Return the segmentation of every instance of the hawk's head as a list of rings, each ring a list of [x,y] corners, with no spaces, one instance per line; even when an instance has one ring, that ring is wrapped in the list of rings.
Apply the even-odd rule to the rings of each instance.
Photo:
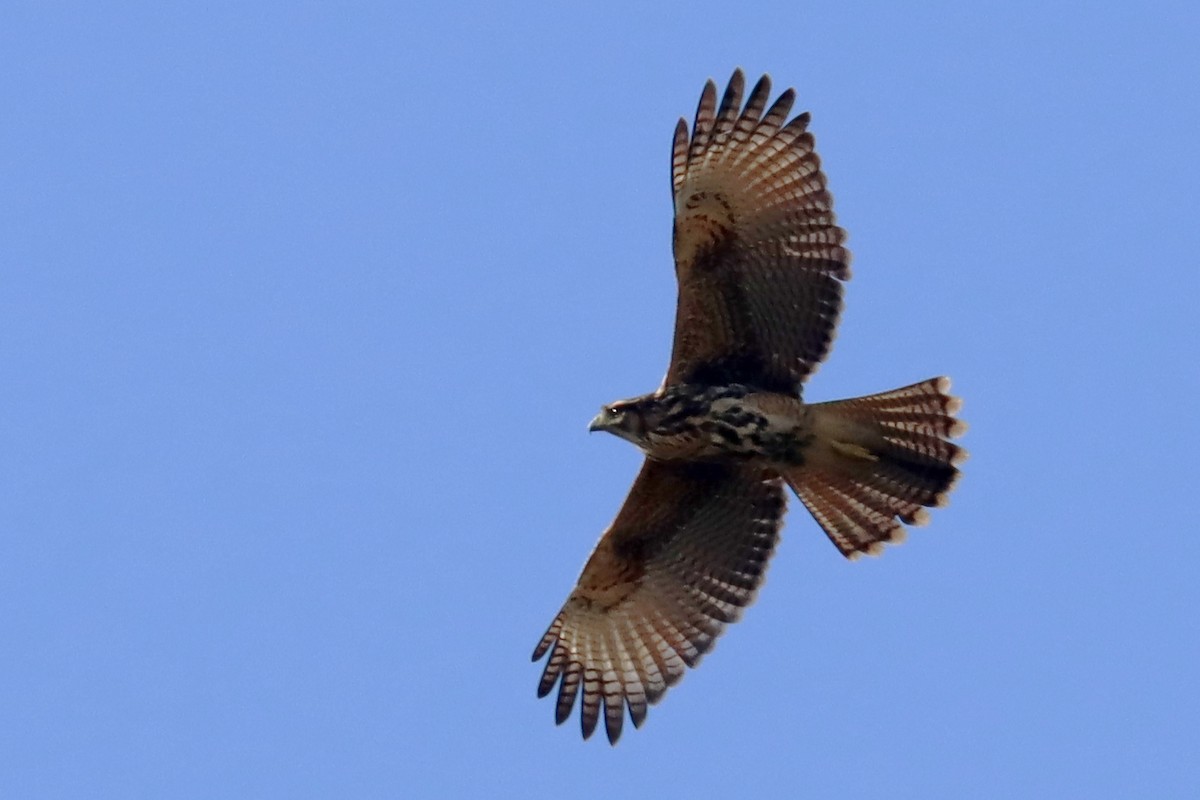
[[[639,446],[647,434],[647,421],[642,406],[645,398],[635,398],[633,399],[620,401],[604,406],[589,425],[589,431],[606,431],[625,439]]]

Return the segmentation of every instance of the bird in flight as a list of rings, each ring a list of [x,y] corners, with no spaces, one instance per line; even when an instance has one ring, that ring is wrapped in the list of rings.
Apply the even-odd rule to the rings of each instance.
[[[589,427],[624,438],[645,452],[645,462],[615,520],[600,538],[569,597],[534,651],[533,660],[549,655],[537,691],[542,698],[558,687],[554,716],[561,725],[581,697],[582,737],[589,738],[603,715],[608,740],[617,743],[627,714],[636,728],[644,722],[649,708],[711,649],[717,636],[753,601],[777,542],[790,487],[843,555],[852,559],[904,540],[904,526],[927,523],[927,508],[944,505],[966,452],[949,440],[965,431],[947,378],[939,377],[883,393],[814,405],[801,401],[801,386],[828,353],[838,321],[850,259],[804,113],[789,119],[795,93],[790,87],[769,105],[771,82],[764,74],[743,102],[745,75],[737,69],[720,100],[711,79],[704,87],[691,131],[680,118],[672,145],[673,241],[678,293],[672,354],[662,386],[650,394],[605,405]]]

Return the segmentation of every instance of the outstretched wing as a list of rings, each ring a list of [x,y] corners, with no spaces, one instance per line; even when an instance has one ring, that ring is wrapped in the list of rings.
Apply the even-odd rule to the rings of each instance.
[[[541,698],[559,684],[555,719],[560,725],[570,714],[582,686],[581,724],[585,740],[594,732],[602,707],[609,741],[615,743],[621,733],[626,705],[634,725],[640,727],[651,705],[710,649],[727,622],[734,622],[753,600],[777,541],[786,501],[779,479],[747,465],[665,463],[647,460],[618,516],[600,540],[584,568],[577,585],[533,653],[535,661],[550,652],[538,689]]]
[[[690,136],[685,120],[680,119],[674,137],[672,176],[675,212],[674,249],[679,294],[672,356],[665,383],[743,383],[774,391],[794,393],[829,351],[841,308],[843,283],[850,275],[845,231],[837,226],[812,135],[806,131],[808,113],[787,120],[795,95],[789,88],[768,108],[770,77],[762,76],[742,108],[744,75],[735,70],[718,108],[713,81],[705,85]]]

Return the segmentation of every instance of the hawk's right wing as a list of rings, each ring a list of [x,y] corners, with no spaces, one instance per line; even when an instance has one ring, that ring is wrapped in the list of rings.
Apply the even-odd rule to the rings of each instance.
[[[778,478],[751,466],[704,463],[666,463],[647,460],[618,516],[599,541],[568,600],[536,648],[534,661],[550,653],[537,693],[544,697],[559,683],[555,720],[561,724],[570,714],[582,685],[581,721],[584,739],[593,733],[603,705],[607,736],[614,744],[621,732],[626,705],[634,725],[639,727],[651,705],[712,647],[715,637],[752,602],[777,541],[787,500]]]
[[[705,86],[690,135],[685,120],[679,120],[673,144],[672,183],[675,210],[674,242],[678,295],[673,352],[665,383],[744,384],[793,395],[828,353],[841,310],[842,282],[850,277],[845,231],[836,225],[830,196],[805,113],[788,120],[794,98],[794,90],[788,89],[768,108],[770,82],[767,76],[759,80],[742,108],[744,78],[740,69],[734,73],[718,107],[716,89],[711,80]]]

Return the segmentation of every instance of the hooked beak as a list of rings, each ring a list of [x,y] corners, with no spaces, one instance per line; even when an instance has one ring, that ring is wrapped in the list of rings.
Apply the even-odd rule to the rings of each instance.
[[[591,432],[603,431],[608,429],[608,422],[606,418],[606,414],[603,410],[593,418],[589,424],[588,431]]]

